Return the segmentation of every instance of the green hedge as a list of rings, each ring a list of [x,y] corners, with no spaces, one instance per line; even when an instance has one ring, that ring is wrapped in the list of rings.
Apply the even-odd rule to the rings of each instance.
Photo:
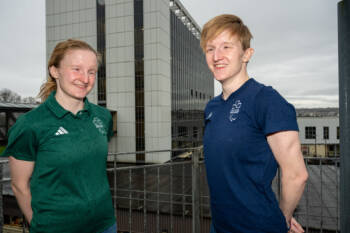
[[[3,151],[4,151],[6,146],[0,146],[0,155],[1,155]]]

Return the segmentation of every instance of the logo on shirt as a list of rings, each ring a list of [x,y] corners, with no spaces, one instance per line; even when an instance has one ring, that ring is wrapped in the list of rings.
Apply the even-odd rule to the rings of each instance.
[[[56,136],[61,135],[68,134],[68,132],[65,128],[61,127],[59,127],[59,128],[55,134]]]
[[[206,120],[208,120],[212,117],[213,113],[211,112],[210,112],[205,119]]]
[[[236,100],[232,106],[231,111],[230,109],[229,119],[231,122],[236,120],[237,118],[242,104],[240,100]]]
[[[102,135],[106,135],[107,134],[103,123],[101,119],[97,117],[94,117],[93,119],[93,123],[95,126],[99,131]]]

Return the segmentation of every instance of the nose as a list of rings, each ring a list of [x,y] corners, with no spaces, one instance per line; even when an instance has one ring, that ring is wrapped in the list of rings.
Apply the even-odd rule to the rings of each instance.
[[[80,76],[80,80],[85,84],[89,82],[89,75],[88,71],[83,71]]]
[[[219,49],[215,49],[214,52],[214,60],[217,61],[222,59],[222,51]]]

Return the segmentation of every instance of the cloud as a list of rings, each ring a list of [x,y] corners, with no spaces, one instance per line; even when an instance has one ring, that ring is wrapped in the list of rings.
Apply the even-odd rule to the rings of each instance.
[[[301,0],[290,1],[270,0],[218,0],[214,2],[210,0],[180,0],[200,26],[218,14],[228,13],[240,16],[251,31],[254,37],[252,44],[256,51],[248,67],[249,74],[266,85],[271,85],[289,100],[304,106],[310,103],[309,107],[327,104],[331,106],[337,105],[338,76],[337,21],[337,1]],[[7,87],[23,96],[35,96],[46,74],[45,67],[46,61],[45,48],[45,0],[29,1],[12,0],[10,1],[0,1],[0,27],[3,31],[0,46],[2,53],[0,57],[0,77],[1,87]],[[215,84],[215,94],[220,93],[220,85]]]
[[[32,96],[36,96],[40,86],[46,75],[45,66],[46,60],[45,52],[46,48],[45,44],[45,1],[23,1],[14,0],[10,1],[0,1],[0,28],[7,33],[2,33],[0,47],[1,52],[0,61],[0,74],[1,88],[8,88],[17,93],[23,97]]]
[[[299,0],[291,1],[269,0],[264,1],[254,0],[246,1],[230,0],[217,0],[214,7],[212,1],[202,1],[199,5],[195,1],[181,0],[192,16],[201,26],[210,19],[219,14],[228,13],[240,16],[253,34],[252,46],[256,51],[248,66],[248,73],[258,81],[274,87],[289,101],[300,107],[338,106],[338,65],[337,24],[337,2],[312,0],[305,1]],[[215,83],[215,93],[219,94],[221,90],[220,84]]]

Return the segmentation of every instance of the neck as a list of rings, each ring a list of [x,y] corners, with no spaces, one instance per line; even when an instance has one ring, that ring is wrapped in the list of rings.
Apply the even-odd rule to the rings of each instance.
[[[234,92],[240,88],[249,78],[248,74],[245,74],[233,79],[232,78],[223,82],[222,83],[222,88],[223,94],[222,98],[225,100]]]
[[[75,115],[81,110],[82,110],[84,106],[84,102],[85,101],[72,98],[64,98],[61,94],[57,92],[55,96],[57,102],[66,110],[71,112]]]

